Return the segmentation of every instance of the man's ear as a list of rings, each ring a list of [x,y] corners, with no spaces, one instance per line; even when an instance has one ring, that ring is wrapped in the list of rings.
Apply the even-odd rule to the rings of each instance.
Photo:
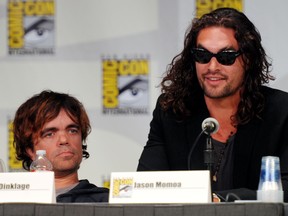
[[[27,148],[26,151],[26,152],[29,156],[31,159],[32,160],[36,159],[35,158],[35,153],[31,148]]]

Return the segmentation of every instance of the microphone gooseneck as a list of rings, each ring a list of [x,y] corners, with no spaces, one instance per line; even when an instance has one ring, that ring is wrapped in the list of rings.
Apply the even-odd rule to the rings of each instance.
[[[200,138],[204,132],[203,129],[201,132],[197,137],[193,143],[188,155],[188,167],[187,165],[189,171],[190,169],[191,171],[191,156]]]

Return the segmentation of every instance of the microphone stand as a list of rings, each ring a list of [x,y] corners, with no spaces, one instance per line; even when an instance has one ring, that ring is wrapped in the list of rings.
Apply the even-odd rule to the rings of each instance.
[[[208,171],[209,169],[211,174],[212,172],[213,166],[215,161],[215,157],[214,148],[212,142],[212,141],[210,133],[209,133],[206,140],[206,149],[204,151],[204,163],[206,164],[207,168]]]
[[[209,171],[210,177],[210,185],[212,191],[212,172],[213,166],[215,162],[215,155],[214,148],[212,142],[211,135],[209,132],[206,141],[206,149],[204,151],[204,163],[206,164],[207,168],[210,172]],[[213,203],[213,195],[211,192],[211,199]]]

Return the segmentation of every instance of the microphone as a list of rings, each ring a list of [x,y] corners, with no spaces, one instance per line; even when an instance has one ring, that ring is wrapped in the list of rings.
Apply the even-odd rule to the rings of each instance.
[[[215,162],[215,154],[213,145],[211,137],[211,133],[212,134],[217,132],[219,128],[219,124],[217,120],[215,118],[209,117],[210,118],[206,118],[202,123],[202,132],[206,133],[208,136],[206,140],[206,147],[204,150],[204,162],[207,166],[207,169],[210,170],[210,175],[211,175],[213,167],[213,165]]]
[[[202,123],[202,128],[203,132],[207,134],[208,135],[216,133],[219,129],[219,124],[217,120],[215,118],[209,117],[210,118],[206,118]]]

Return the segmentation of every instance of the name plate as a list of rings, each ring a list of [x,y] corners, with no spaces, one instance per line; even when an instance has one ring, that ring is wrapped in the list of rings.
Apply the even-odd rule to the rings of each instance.
[[[55,193],[54,172],[50,171],[46,171],[44,172],[14,172],[0,173],[0,202],[4,203],[9,202],[45,203],[56,203]]]
[[[205,170],[206,171],[156,171],[134,172],[112,172],[110,182],[109,203],[211,203],[211,193],[210,176],[209,171]]]

